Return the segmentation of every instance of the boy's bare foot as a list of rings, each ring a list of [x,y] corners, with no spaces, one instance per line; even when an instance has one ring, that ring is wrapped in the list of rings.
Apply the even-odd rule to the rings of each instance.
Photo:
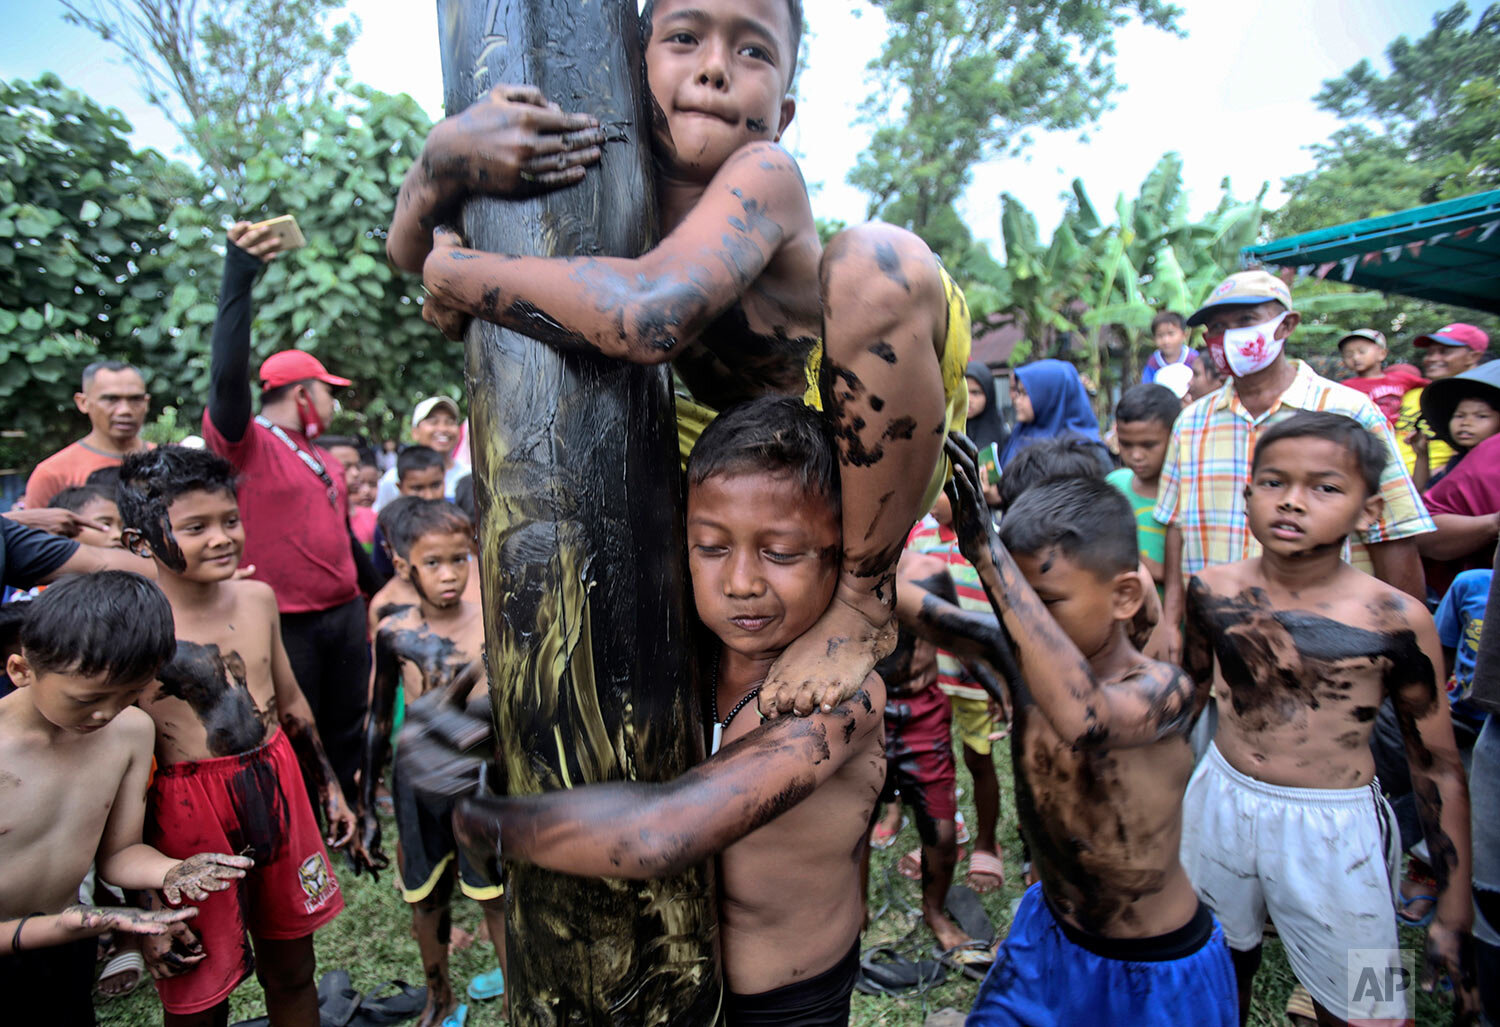
[[[460,952],[472,946],[476,940],[475,934],[455,925],[451,929],[449,952]]]
[[[939,948],[944,951],[968,944],[974,940],[965,933],[942,912],[928,909],[924,911],[924,919],[936,938]]]
[[[790,644],[772,666],[761,689],[758,702],[762,715],[771,718],[790,711],[804,717],[819,709],[830,711],[857,693],[876,663],[894,649],[898,635],[892,607],[865,599],[863,608],[848,601],[842,584],[825,612],[803,635]]]

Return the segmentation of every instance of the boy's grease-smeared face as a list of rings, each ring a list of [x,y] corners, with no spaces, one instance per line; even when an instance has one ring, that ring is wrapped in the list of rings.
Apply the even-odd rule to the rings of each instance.
[[[1040,553],[1012,552],[1012,556],[1024,577],[1053,618],[1086,659],[1091,658],[1105,649],[1114,634],[1116,621],[1127,621],[1134,615],[1143,598],[1138,579],[1133,569],[1111,577],[1102,577],[1053,545]]]
[[[406,558],[396,557],[394,562],[399,576],[405,578],[425,601],[435,607],[446,609],[460,603],[469,575],[473,541],[463,532],[434,533],[421,536],[413,542]]]
[[[1260,451],[1246,494],[1246,516],[1252,533],[1266,552],[1291,559],[1340,550],[1347,535],[1367,527],[1378,517],[1382,500],[1378,493],[1369,495],[1355,455],[1347,448],[1329,439],[1305,436],[1277,440]]]
[[[125,536],[126,547],[139,554],[155,557],[162,565],[181,577],[203,583],[223,581],[232,577],[239,564],[245,538],[236,496],[231,492],[195,490],[182,493],[167,506],[165,524],[149,525],[143,530],[127,529]]]
[[[697,612],[704,623],[728,648],[753,659],[773,658],[817,621],[831,601],[837,579],[841,536],[840,520],[826,500],[809,494],[790,475],[757,472],[716,475],[689,489],[687,509],[689,564]]]
[[[1500,431],[1500,411],[1483,399],[1465,398],[1458,403],[1449,422],[1449,432],[1456,444],[1467,451]]]
[[[796,54],[791,51],[791,15],[785,0],[658,0],[653,9],[652,27],[645,58],[649,89],[660,113],[655,140],[658,156],[673,174],[707,182],[737,148],[756,140],[777,140],[791,120],[796,106],[787,95]]]
[[[437,467],[429,467],[407,472],[398,479],[398,490],[401,495],[412,496],[423,499],[444,499],[444,471]]]
[[[1116,424],[1116,435],[1122,462],[1140,481],[1148,483],[1157,480],[1160,476],[1171,434],[1170,427],[1157,420],[1142,421],[1121,421]]]
[[[44,719],[57,728],[68,732],[89,733],[105,726],[127,707],[135,703],[150,682],[150,678],[134,683],[123,683],[113,680],[107,671],[88,676],[60,671],[39,671],[32,666],[23,653],[10,655],[5,668],[16,687],[29,687],[31,701]]]
[[[122,548],[121,518],[118,507],[114,501],[101,497],[96,497],[87,502],[78,513],[80,517],[104,525],[104,530],[89,528],[80,528],[76,540],[85,545],[106,548]]]

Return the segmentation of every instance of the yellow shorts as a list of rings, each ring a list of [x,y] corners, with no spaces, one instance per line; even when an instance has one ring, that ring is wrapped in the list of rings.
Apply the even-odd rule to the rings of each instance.
[[[998,723],[990,713],[988,699],[976,699],[949,695],[954,725],[965,748],[985,756],[990,755],[992,744],[988,736],[999,729]]]
[[[948,306],[948,324],[943,353],[940,362],[949,431],[964,431],[966,424],[968,394],[964,374],[971,352],[970,316],[964,294],[940,264],[939,270]],[[679,392],[675,397],[680,458],[684,469],[692,449],[701,433],[717,414],[714,409],[700,404]],[[803,399],[805,405],[818,410],[823,410],[820,382],[823,347],[820,339],[809,353],[804,368],[806,384]],[[951,465],[945,453],[941,453],[928,485],[919,515],[928,512],[951,473]]]

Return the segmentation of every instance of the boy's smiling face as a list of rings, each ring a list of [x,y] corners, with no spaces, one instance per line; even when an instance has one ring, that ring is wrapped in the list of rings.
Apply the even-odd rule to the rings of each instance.
[[[658,0],[653,11],[651,38],[646,49],[647,84],[662,116],[655,128],[657,153],[671,171],[707,182],[736,149],[755,140],[777,140],[793,117],[795,104],[787,95],[791,70],[797,55],[793,52],[791,16],[787,0]]]
[[[836,585],[841,534],[840,520],[828,502],[809,494],[789,475],[754,472],[716,475],[689,489],[687,515],[690,572],[697,611],[704,624],[729,648],[753,659],[773,658],[814,623],[829,605]]]
[[[1355,456],[1348,448],[1332,440],[1310,436],[1277,440],[1257,454],[1257,465],[1246,491],[1246,516],[1253,535],[1267,552],[1286,557],[1307,556],[1340,546],[1351,532],[1364,529],[1378,517],[1382,500],[1378,493],[1369,496]]]
[[[203,583],[228,580],[238,567],[245,539],[245,535],[236,497],[231,493],[198,490],[184,493],[171,502],[167,510],[171,536],[181,554],[183,569],[171,568],[185,578]]]

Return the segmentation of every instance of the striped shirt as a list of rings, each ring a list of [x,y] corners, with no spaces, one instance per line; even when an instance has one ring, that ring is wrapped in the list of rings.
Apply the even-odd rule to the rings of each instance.
[[[915,527],[908,538],[907,547],[913,551],[938,558],[945,562],[955,586],[960,608],[967,610],[993,613],[993,609],[983,588],[976,570],[960,553],[956,533],[927,516]],[[938,684],[943,693],[961,698],[986,700],[989,696],[970,676],[961,662],[945,650],[938,649]]]
[[[1295,378],[1270,409],[1256,418],[1241,405],[1232,377],[1220,390],[1196,401],[1182,412],[1173,429],[1161,478],[1155,512],[1157,520],[1180,527],[1183,542],[1182,569],[1185,578],[1209,565],[1235,562],[1259,555],[1261,548],[1251,533],[1245,515],[1244,487],[1248,483],[1254,447],[1261,433],[1300,410],[1329,411],[1348,415],[1382,438],[1390,454],[1380,482],[1384,503],[1380,519],[1358,538],[1362,543],[1351,556],[1346,545],[1345,558],[1364,571],[1372,568],[1364,545],[1407,538],[1436,530],[1401,459],[1388,421],[1367,396],[1317,375],[1306,363],[1294,359]]]

